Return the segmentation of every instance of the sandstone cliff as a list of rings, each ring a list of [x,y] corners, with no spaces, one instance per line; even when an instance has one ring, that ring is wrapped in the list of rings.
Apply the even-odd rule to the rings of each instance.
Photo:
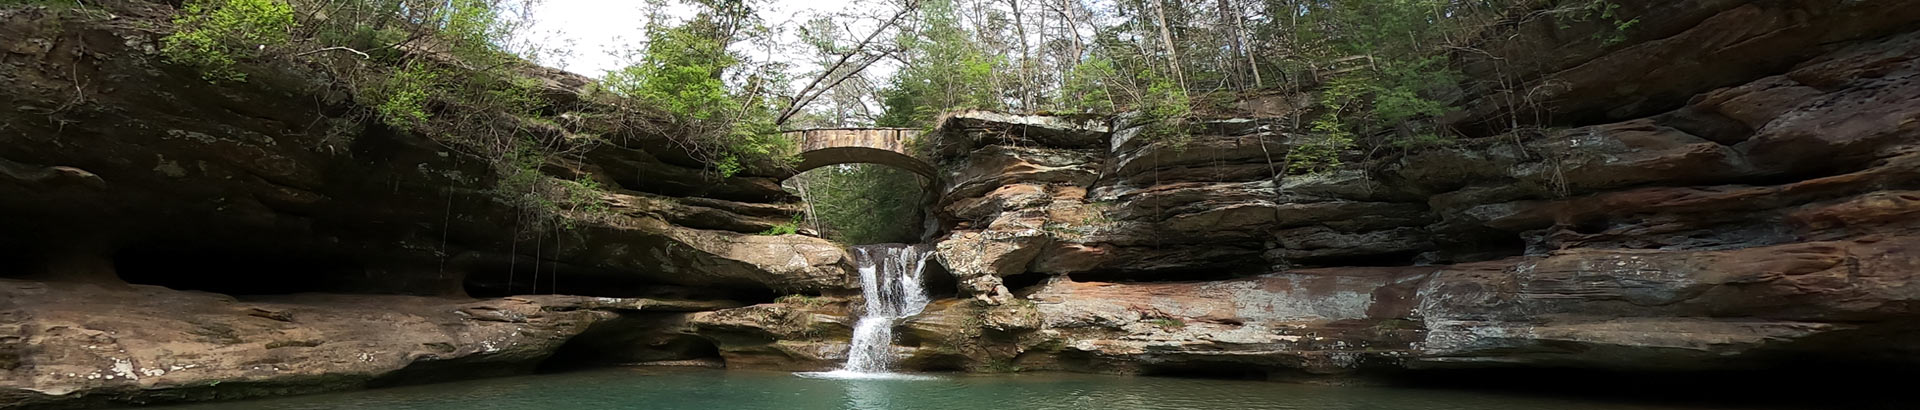
[[[950,222],[937,247],[973,302],[945,304],[909,326],[927,337],[911,350],[927,368],[1050,369],[1136,373],[1346,374],[1357,370],[1474,367],[1562,367],[1645,370],[1756,368],[1801,363],[1914,361],[1920,204],[1920,37],[1914,8],[1896,1],[1859,2],[1626,2],[1646,26],[1620,45],[1596,45],[1581,29],[1525,21],[1503,29],[1482,51],[1457,59],[1483,80],[1463,86],[1465,111],[1450,118],[1468,136],[1444,147],[1402,152],[1349,152],[1347,169],[1312,175],[1282,175],[1284,157],[1300,133],[1277,103],[1243,103],[1264,116],[1204,122],[1184,146],[1140,137],[1142,126],[1129,120],[962,113],[945,121],[935,156],[951,179],[937,210]]]
[[[578,334],[601,341],[651,337],[595,328],[673,329],[673,320],[640,308],[529,298],[475,300],[468,298],[536,294],[704,299],[705,310],[732,305],[724,300],[766,301],[779,294],[837,292],[851,287],[847,254],[838,245],[816,238],[754,234],[791,218],[799,200],[779,189],[780,173],[719,178],[662,135],[576,122],[560,124],[555,133],[601,133],[607,141],[580,155],[540,165],[547,178],[598,180],[608,212],[561,214],[559,222],[536,224],[497,192],[501,176],[484,160],[438,137],[395,130],[370,120],[327,72],[289,60],[250,65],[248,82],[208,83],[192,69],[168,63],[156,52],[174,10],[164,2],[115,1],[84,8],[9,5],[0,14],[0,142],[0,320],[0,406],[189,400],[342,389],[383,383],[530,371]],[[543,109],[562,119],[614,109],[582,98],[583,76],[528,66],[524,74],[542,81]],[[709,358],[711,346],[679,346],[663,338],[663,355],[609,350],[609,362]],[[284,296],[314,291],[342,296]]]
[[[1183,144],[1143,137],[1136,117],[954,114],[931,134],[927,158],[940,172],[935,245],[957,291],[906,322],[896,347],[913,370],[1045,370],[1286,378],[1450,368],[1564,368],[1654,371],[1765,368],[1808,362],[1911,363],[1916,357],[1920,257],[1920,9],[1892,0],[1846,1],[1620,1],[1642,24],[1619,43],[1600,43],[1589,26],[1518,20],[1486,34],[1478,50],[1452,57],[1476,80],[1456,87],[1463,110],[1442,119],[1466,136],[1440,148],[1346,153],[1348,167],[1327,173],[1286,176],[1284,159],[1299,138],[1297,89],[1244,99],[1242,117],[1202,120]],[[252,66],[248,83],[210,84],[155,54],[172,8],[161,2],[119,1],[102,13],[38,7],[0,9],[0,216],[0,407],[65,407],[253,397],[526,372],[541,366],[719,359],[728,367],[819,370],[844,361],[853,313],[846,251],[816,237],[755,235],[798,212],[798,199],[779,190],[779,171],[719,179],[661,133],[613,131],[587,121],[558,124],[556,134],[602,134],[608,141],[578,156],[539,165],[546,177],[600,182],[608,214],[565,214],[569,228],[526,229],[521,210],[498,196],[495,169],[438,137],[394,130],[351,115],[365,109],[329,86],[328,74],[294,62]],[[585,117],[611,109],[581,96],[582,77],[526,66],[543,84],[543,111]]]

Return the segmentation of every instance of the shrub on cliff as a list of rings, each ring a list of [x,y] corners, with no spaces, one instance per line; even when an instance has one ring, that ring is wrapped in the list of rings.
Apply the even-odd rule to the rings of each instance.
[[[741,64],[742,60],[727,49],[742,31],[757,26],[757,17],[745,5],[732,2],[706,2],[697,17],[676,26],[657,13],[646,27],[648,41],[634,64],[608,73],[601,83],[603,90],[621,97],[635,99],[666,113],[682,137],[680,141],[724,177],[742,172],[756,162],[788,167],[797,160],[794,142],[780,135],[775,122],[775,108],[770,104],[774,72],[753,72]],[[726,80],[732,74],[743,87],[730,87]]]
[[[1193,113],[1191,98],[1185,89],[1165,76],[1150,73],[1148,86],[1138,99],[1134,108],[1140,112],[1143,120],[1148,122],[1141,134],[1143,138],[1166,142],[1180,149],[1191,139],[1188,124]]]
[[[239,60],[265,54],[270,49],[277,50],[289,43],[289,32],[295,25],[294,11],[288,3],[272,0],[191,0],[185,4],[180,15],[173,20],[178,31],[162,39],[162,52],[171,61],[199,68],[204,78],[211,81],[244,81],[247,76],[234,67]]]
[[[512,48],[517,25],[527,23],[508,14],[524,16],[528,0],[188,0],[173,19],[175,31],[162,39],[162,54],[168,61],[196,69],[207,80],[217,82],[246,81],[243,65],[299,63],[330,78],[313,92],[347,98],[360,108],[350,114],[363,122],[432,138],[448,147],[488,161],[495,172],[499,199],[519,206],[531,219],[530,230],[607,211],[598,184],[588,179],[551,177],[543,173],[543,165],[590,150],[606,131],[569,128],[554,119],[539,91],[544,82],[529,75],[522,57],[538,50]],[[338,138],[353,138],[349,130]]]
[[[1065,108],[1073,111],[1085,113],[1112,113],[1115,108],[1114,96],[1109,91],[1108,82],[1119,74],[1112,59],[1102,56],[1093,56],[1076,64],[1065,76],[1060,94]]]

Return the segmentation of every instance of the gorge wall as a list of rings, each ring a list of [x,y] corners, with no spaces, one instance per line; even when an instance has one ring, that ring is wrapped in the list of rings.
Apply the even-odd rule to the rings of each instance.
[[[1442,119],[1466,136],[1438,148],[1345,153],[1346,167],[1331,172],[1287,176],[1286,154],[1300,142],[1311,95],[1282,92],[1240,100],[1241,118],[1199,121],[1189,139],[1146,139],[1136,117],[956,113],[928,136],[928,159],[942,168],[944,187],[933,211],[943,222],[934,244],[960,291],[909,320],[897,350],[911,369],[982,371],[1060,370],[1134,374],[1185,374],[1305,380],[1450,369],[1579,369],[1650,374],[1851,365],[1897,366],[1914,361],[1920,208],[1920,83],[1920,14],[1898,2],[1862,2],[1623,2],[1624,13],[1644,24],[1616,44],[1601,44],[1603,25],[1516,20],[1455,58],[1475,79],[1457,89],[1462,110]],[[843,301],[808,299],[722,311],[703,318],[728,362],[789,369],[831,368],[847,322]]]
[[[1369,369],[1502,368],[1578,368],[1643,371],[1765,368],[1810,363],[1912,363],[1920,257],[1920,82],[1920,33],[1914,32],[1915,10],[1898,2],[1646,2],[1633,9],[1647,26],[1622,44],[1600,48],[1580,29],[1520,21],[1502,33],[1547,31],[1458,57],[1484,80],[1461,88],[1463,111],[1447,119],[1468,136],[1439,148],[1348,153],[1345,169],[1313,175],[1283,175],[1285,155],[1304,131],[1289,113],[1290,94],[1244,102],[1249,118],[1201,122],[1189,141],[1149,140],[1132,120],[964,113],[947,118],[934,155],[951,178],[937,209],[950,223],[937,248],[972,302],[949,302],[912,325],[923,338],[913,353],[928,368],[1047,369],[1133,373],[1347,374]],[[1496,79],[1523,86],[1511,92],[1485,87]]]
[[[113,1],[82,7],[7,5],[0,12],[0,181],[0,351],[0,408],[57,407],[238,398],[527,372],[556,360],[627,362],[714,358],[713,345],[690,335],[638,332],[674,328],[687,313],[773,300],[779,294],[849,292],[856,284],[845,249],[819,238],[754,234],[790,220],[800,204],[777,183],[789,174],[762,171],[721,179],[664,134],[634,132],[590,120],[618,108],[583,96],[588,78],[528,65],[523,74],[541,81],[542,112],[570,121],[538,128],[565,138],[594,133],[607,141],[578,156],[539,165],[546,178],[597,181],[605,212],[563,212],[541,222],[500,193],[502,174],[489,162],[439,136],[394,130],[363,116],[367,110],[327,72],[289,60],[247,65],[248,81],[211,83],[193,69],[168,63],[157,51],[175,10],[164,1]],[[465,113],[485,121],[526,121],[502,113]]]
[[[1136,117],[956,113],[923,137],[940,181],[934,246],[946,271],[929,287],[939,299],[902,325],[896,349],[910,370],[1058,370],[1137,374],[1188,374],[1293,379],[1460,368],[1566,368],[1644,372],[1774,368],[1808,362],[1912,364],[1920,341],[1920,97],[1920,9],[1892,0],[1864,1],[1621,1],[1623,12],[1642,21],[1617,44],[1593,35],[1602,25],[1518,19],[1486,35],[1477,50],[1452,57],[1475,80],[1452,89],[1462,110],[1441,119],[1466,136],[1438,148],[1347,153],[1344,169],[1287,176],[1285,158],[1305,131],[1296,120],[1310,111],[1300,90],[1249,95],[1233,116],[1198,121],[1183,141],[1146,138]],[[246,83],[210,84],[155,53],[172,9],[163,2],[107,1],[111,16],[43,7],[0,7],[0,223],[0,408],[54,408],[256,397],[518,373],[577,364],[676,362],[744,368],[823,370],[843,362],[859,302],[842,245],[801,235],[756,235],[798,213],[800,200],[779,188],[787,173],[766,170],[720,179],[665,135],[584,120],[553,125],[556,135],[599,134],[608,141],[575,158],[540,165],[547,178],[598,181],[609,212],[560,214],[567,227],[526,223],[521,209],[499,197],[499,172],[436,136],[399,131],[351,116],[365,107],[329,88],[327,74],[293,62],[250,66]],[[583,96],[583,77],[531,66],[524,71],[543,80],[543,111],[560,118],[592,118],[616,108]]]

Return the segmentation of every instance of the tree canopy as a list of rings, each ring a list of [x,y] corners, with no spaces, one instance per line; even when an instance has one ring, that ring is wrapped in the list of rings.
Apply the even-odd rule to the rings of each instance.
[[[633,46],[628,66],[600,77],[597,89],[635,110],[659,114],[673,138],[722,178],[745,172],[771,176],[794,160],[794,146],[778,134],[785,129],[862,126],[929,128],[940,114],[968,108],[1030,113],[1136,113],[1148,139],[1183,145],[1192,118],[1232,111],[1227,107],[1242,93],[1279,93],[1304,101],[1282,119],[1297,136],[1282,169],[1290,173],[1322,172],[1337,167],[1357,150],[1408,149],[1447,143],[1452,133],[1433,119],[1455,109],[1461,75],[1448,56],[1471,51],[1479,34],[1513,16],[1607,23],[1621,33],[1632,28],[1607,0],[859,0],[832,10],[768,21],[769,0],[650,0],[643,40]],[[596,144],[596,136],[543,133],[556,120],[535,101],[537,82],[513,71],[517,62],[550,52],[519,36],[541,0],[187,0],[163,51],[171,61],[199,68],[207,81],[248,81],[241,60],[298,58],[325,63],[378,122],[394,128],[448,136],[447,141],[497,160],[505,192],[549,193],[518,196],[540,209],[561,206],[552,198],[591,197],[565,193],[592,188],[586,181],[556,185],[529,177],[544,160]],[[853,169],[838,169],[835,178],[879,178],[906,184],[912,179]],[[506,113],[519,119],[512,128],[473,113]],[[859,186],[826,180],[814,180],[822,185]],[[693,11],[676,18],[668,9]]]

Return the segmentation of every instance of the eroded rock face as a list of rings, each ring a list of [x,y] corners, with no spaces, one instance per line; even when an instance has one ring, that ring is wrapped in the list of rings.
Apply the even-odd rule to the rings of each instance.
[[[1713,88],[1736,86],[1795,68],[1833,50],[1835,46],[1908,31],[1920,13],[1901,0],[1763,2],[1718,0],[1678,2],[1658,1],[1615,1],[1621,21],[1637,19],[1631,30],[1621,31],[1607,19],[1573,22],[1549,18],[1528,19],[1507,30],[1490,30],[1474,50],[1457,55],[1471,78],[1484,79],[1470,84],[1469,122],[1534,121],[1529,114],[1510,119],[1518,105],[1538,105],[1554,117],[1593,122],[1623,120],[1659,114]]]
[[[585,77],[532,66],[520,68],[542,84],[543,108],[561,124],[535,128],[568,140],[611,129],[591,150],[541,165],[542,178],[596,182],[604,211],[559,209],[548,219],[508,200],[496,164],[442,135],[411,133],[382,126],[326,73],[289,61],[248,61],[246,82],[209,83],[189,68],[168,63],[157,51],[175,11],[163,1],[88,2],[84,10],[26,5],[0,6],[0,126],[0,301],[0,406],[70,407],[255,397],[528,372],[537,366],[719,359],[715,343],[687,331],[690,316],[784,293],[841,293],[855,285],[846,251],[818,237],[756,235],[793,217],[799,200],[781,190],[778,170],[721,178],[653,128],[605,123],[614,107],[582,97]],[[457,114],[483,121],[525,121],[505,113]],[[694,299],[663,304],[657,297]]]
[[[1022,367],[1137,373],[1193,366],[1251,364],[1275,368],[1293,368],[1315,373],[1337,373],[1405,354],[1420,332],[1404,323],[1423,269],[1335,270],[1302,271],[1223,281],[1172,283],[1113,284],[1058,280],[1039,287],[1029,297],[1043,317],[1045,332],[1058,339],[1053,351],[1034,352],[1017,358]]]
[[[1369,157],[1354,152],[1348,168],[1311,176],[1281,174],[1294,133],[1283,120],[1205,120],[1182,142],[1147,140],[1126,116],[1080,132],[1109,132],[1104,149],[994,134],[1031,122],[961,114],[933,137],[956,139],[937,161],[954,181],[938,203],[948,224],[937,247],[971,299],[938,305],[908,324],[925,337],[902,342],[923,369],[1052,369],[1133,373],[1247,372],[1272,376],[1345,374],[1363,370],[1512,367],[1662,371],[1764,368],[1787,363],[1912,363],[1919,290],[1912,287],[1920,222],[1920,104],[1920,35],[1909,31],[1917,18],[1896,1],[1797,5],[1742,2],[1625,3],[1650,26],[1613,46],[1580,45],[1590,36],[1519,36],[1524,42],[1492,46],[1493,55],[1513,57],[1515,81],[1554,89],[1542,109],[1578,126],[1512,131],[1401,154]],[[1473,133],[1503,99],[1471,83],[1462,128]],[[1462,58],[1469,71],[1496,69],[1476,55]],[[1861,17],[1847,28],[1812,22]],[[1696,56],[1683,65],[1652,56]],[[1533,21],[1508,30],[1541,30]],[[1552,53],[1556,46],[1593,52]]]
[[[0,408],[38,408],[229,399],[342,390],[375,386],[527,373],[593,327],[644,313],[719,308],[725,304],[563,296],[536,296],[483,300],[385,295],[298,295],[236,299],[229,296],[156,287],[0,280],[0,317],[7,319],[0,327]],[[678,355],[699,353],[667,352],[662,356],[689,360]]]
[[[836,298],[808,298],[798,301],[773,303],[698,313],[689,316],[683,331],[713,341],[729,367],[773,369],[796,371],[821,371],[836,368],[846,360],[850,346],[853,318],[848,307],[848,301]]]
[[[1912,278],[1920,265],[1920,237],[1902,236],[1800,243],[1722,251],[1568,250],[1544,257],[1450,266],[1440,269],[1419,289],[1417,314],[1425,321],[1426,334],[1412,366],[1458,366],[1485,362],[1634,369],[1668,369],[1764,367],[1772,355],[1805,355],[1837,360],[1891,359],[1906,362],[1914,361],[1912,322],[1920,292]]]
[[[1182,142],[1149,139],[1134,119],[967,112],[949,116],[930,138],[942,188],[933,213],[943,222],[935,249],[961,292],[904,321],[896,349],[909,369],[988,371],[1043,369],[1130,373],[1255,373],[1274,377],[1464,367],[1570,367],[1645,371],[1749,368],[1796,360],[1913,363],[1920,259],[1920,41],[1913,6],[1882,0],[1845,2],[1621,1],[1623,15],[1644,21],[1619,44],[1597,44],[1596,27],[1529,20],[1496,31],[1482,54],[1455,57],[1476,78],[1500,78],[1520,91],[1464,84],[1465,111],[1445,119],[1475,137],[1399,155],[1352,154],[1349,168],[1313,175],[1284,175],[1284,159],[1302,131],[1274,118],[1204,120]],[[751,235],[789,219],[798,206],[770,170],[717,179],[661,135],[618,135],[572,162],[545,164],[544,173],[608,186],[606,214],[566,214],[573,229],[522,230],[521,212],[492,193],[499,181],[485,161],[432,139],[343,118],[353,99],[320,91],[326,78],[298,67],[259,66],[250,83],[211,85],[154,53],[166,7],[130,1],[105,22],[32,7],[0,11],[0,105],[0,215],[0,263],[0,276],[41,281],[0,280],[0,405],[76,405],[284,394],[526,370],[548,361],[654,362],[720,358],[729,367],[825,370],[844,361],[853,301],[830,295],[853,286],[846,251],[814,237]],[[529,68],[544,80],[555,113],[591,112],[577,76]],[[541,296],[473,300],[466,293],[538,292],[698,296],[699,302]],[[1518,91],[1554,128],[1506,130]],[[1284,94],[1246,103],[1254,113],[1295,114],[1312,96]],[[237,298],[121,283],[208,278],[167,284],[181,288],[284,295]],[[743,306],[715,300],[745,294],[748,304],[784,293],[830,294]]]
[[[528,292],[506,287],[507,271],[551,270],[575,284],[574,291],[630,297],[655,286],[722,287],[745,292],[816,292],[849,288],[847,255],[828,241],[799,236],[763,237],[752,234],[791,220],[799,201],[779,188],[776,175],[713,176],[664,136],[631,131],[644,128],[568,120],[569,126],[618,130],[578,159],[545,164],[553,178],[598,181],[604,188],[605,213],[563,209],[557,221],[534,221],[526,210],[502,198],[500,177],[488,161],[438,137],[398,131],[354,117],[366,109],[340,90],[327,87],[327,75],[292,64],[250,64],[248,82],[207,83],[191,69],[166,63],[156,50],[172,9],[154,2],[114,2],[115,20],[39,6],[0,9],[0,76],[10,91],[0,102],[9,108],[0,118],[0,212],[15,216],[0,222],[1,244],[35,260],[21,270],[40,278],[111,279],[128,254],[180,254],[185,259],[258,259],[262,265],[314,265],[303,260],[329,260],[339,264],[314,273],[346,286],[297,290],[457,295],[474,286],[495,288],[488,293]],[[562,119],[609,108],[581,98],[585,77],[529,66],[526,74],[545,81],[548,108]],[[104,269],[60,268],[91,259]],[[587,129],[552,129],[567,136]]]
[[[1027,336],[1046,340],[1001,356],[1023,368],[1136,373],[1149,373],[1212,366],[1331,375],[1375,368],[1433,368],[1501,366],[1574,367],[1648,371],[1761,368],[1787,358],[1821,357],[1827,360],[1914,360],[1916,281],[1920,239],[1910,236],[1804,243],[1723,251],[1573,250],[1541,256],[1433,267],[1305,269],[1226,281],[1163,283],[1093,283],[1058,279],[1034,289],[1026,297],[1044,323]],[[937,322],[915,322],[916,326],[938,329]]]

